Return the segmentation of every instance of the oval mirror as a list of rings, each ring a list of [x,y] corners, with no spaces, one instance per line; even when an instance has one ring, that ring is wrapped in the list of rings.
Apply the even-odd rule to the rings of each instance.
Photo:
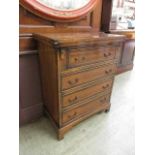
[[[72,21],[84,16],[85,15],[90,11],[91,11],[96,4],[98,0],[20,0],[20,4],[25,8],[34,13],[40,16],[49,20],[63,21]]]

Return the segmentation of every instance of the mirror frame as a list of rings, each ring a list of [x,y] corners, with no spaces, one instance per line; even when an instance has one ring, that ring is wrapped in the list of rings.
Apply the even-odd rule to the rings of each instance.
[[[64,22],[74,21],[79,19],[84,16],[91,11],[95,7],[98,2],[98,0],[90,0],[90,2],[84,6],[79,9],[73,10],[66,11],[68,10],[63,11],[54,9],[53,9],[42,4],[35,0],[20,0],[20,5],[24,7],[24,8],[37,15],[45,19],[53,21]]]

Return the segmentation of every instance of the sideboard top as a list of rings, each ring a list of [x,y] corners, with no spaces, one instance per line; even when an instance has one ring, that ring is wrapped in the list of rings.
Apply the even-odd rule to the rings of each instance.
[[[56,46],[62,46],[60,47],[71,46],[80,45],[90,43],[94,44],[97,43],[102,43],[104,41],[123,41],[125,38],[125,36],[123,35],[107,34],[103,32],[94,32],[90,33],[40,33],[34,34],[34,36],[36,39],[44,42],[45,41],[51,43]]]

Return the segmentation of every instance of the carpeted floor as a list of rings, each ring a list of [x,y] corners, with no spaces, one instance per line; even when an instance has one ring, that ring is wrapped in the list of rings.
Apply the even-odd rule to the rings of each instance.
[[[38,121],[20,128],[20,134],[19,132],[20,140],[20,155],[134,155],[134,71],[130,71],[117,76],[116,76],[114,84],[112,96],[111,101],[112,104],[110,112],[106,114],[105,113],[97,114],[79,124],[66,134],[63,140],[59,142],[56,138],[56,135],[54,130],[49,121],[48,118],[43,117]]]

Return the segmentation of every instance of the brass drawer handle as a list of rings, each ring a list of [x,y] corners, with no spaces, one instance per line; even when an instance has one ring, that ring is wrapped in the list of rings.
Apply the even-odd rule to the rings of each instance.
[[[113,42],[108,42],[107,45],[110,46],[114,44]]]
[[[78,83],[79,81],[77,78],[73,80],[69,80],[68,82],[70,85],[74,85]]]
[[[108,54],[104,53],[104,57],[107,57],[107,55]]]
[[[107,74],[110,74],[112,71],[112,69],[108,69],[110,70],[105,70],[106,75]]]
[[[78,58],[74,58],[75,62],[78,62],[79,59]]]
[[[107,53],[104,53],[104,57],[112,56],[111,55],[110,51],[109,53],[105,54]]]
[[[84,57],[82,57],[81,60],[83,61],[87,58]]]
[[[109,56],[113,55],[109,52],[108,55]]]
[[[103,103],[107,100],[105,96],[104,99],[102,99],[98,102]]]
[[[77,58],[74,58],[75,62],[78,62],[76,63],[81,62],[86,60],[86,57],[82,56],[84,57],[79,58],[75,57]]]
[[[75,95],[74,99],[70,99],[68,100],[70,104],[71,103],[74,102],[79,98],[76,96]]]
[[[68,115],[68,118],[71,119],[72,119],[77,116],[77,112],[75,111],[72,115]]]
[[[109,84],[105,85],[107,86],[102,86],[103,89],[105,89],[109,87]]]

